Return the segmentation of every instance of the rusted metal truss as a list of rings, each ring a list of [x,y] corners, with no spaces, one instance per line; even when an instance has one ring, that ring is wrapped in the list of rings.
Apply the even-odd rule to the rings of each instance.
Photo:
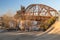
[[[25,19],[30,20],[39,20],[43,19],[41,20],[49,19],[51,17],[57,17],[58,16],[58,12],[54,9],[46,5],[40,4],[33,4],[29,5],[26,9],[22,8],[22,9],[24,9],[17,12],[21,15],[18,17],[22,17],[20,18],[27,20]]]
[[[54,9],[46,5],[40,4],[33,4],[29,5],[26,9],[25,15],[26,14],[27,15],[40,16],[58,16],[58,12]]]

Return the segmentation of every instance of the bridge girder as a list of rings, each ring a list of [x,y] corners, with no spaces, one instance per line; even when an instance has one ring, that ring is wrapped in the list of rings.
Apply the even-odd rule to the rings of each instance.
[[[58,12],[54,9],[46,5],[40,4],[32,4],[30,5],[26,8],[26,10],[25,15],[29,15],[38,16],[58,16]]]
[[[52,17],[57,17],[58,16],[58,12],[54,9],[46,5],[43,5],[43,4],[32,4],[27,7],[26,9],[22,9],[26,11],[22,11],[21,9],[20,11],[19,10],[17,14],[18,14],[17,18],[25,19],[25,20],[27,19],[27,20],[40,20],[40,19],[45,20],[46,19],[46,20]],[[21,11],[22,11],[22,12]],[[42,18],[43,18],[43,19]]]

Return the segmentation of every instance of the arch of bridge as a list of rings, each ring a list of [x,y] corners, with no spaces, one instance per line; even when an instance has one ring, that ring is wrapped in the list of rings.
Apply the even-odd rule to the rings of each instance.
[[[54,9],[46,5],[40,4],[32,4],[30,5],[26,8],[25,15],[34,16],[58,16],[58,12]]]

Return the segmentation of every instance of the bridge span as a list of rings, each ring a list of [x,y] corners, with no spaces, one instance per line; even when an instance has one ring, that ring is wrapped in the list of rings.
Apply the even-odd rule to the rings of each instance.
[[[44,19],[42,20],[48,19],[52,17],[57,17],[58,15],[58,13],[55,9],[43,4],[32,4],[30,5],[26,8],[22,6],[21,9],[22,10],[17,11],[17,15],[16,13],[15,18],[20,18],[24,20],[37,20],[38,22],[38,20],[42,21],[39,19]]]

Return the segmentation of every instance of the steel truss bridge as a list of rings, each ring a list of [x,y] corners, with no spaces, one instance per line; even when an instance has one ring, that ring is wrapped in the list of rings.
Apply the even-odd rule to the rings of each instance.
[[[23,10],[17,12],[18,15],[21,15],[18,17],[22,17],[20,18],[26,20],[31,20],[40,21],[44,21],[52,17],[58,17],[58,12],[54,9],[46,5],[42,4],[33,4],[29,5],[25,10],[23,7]]]

